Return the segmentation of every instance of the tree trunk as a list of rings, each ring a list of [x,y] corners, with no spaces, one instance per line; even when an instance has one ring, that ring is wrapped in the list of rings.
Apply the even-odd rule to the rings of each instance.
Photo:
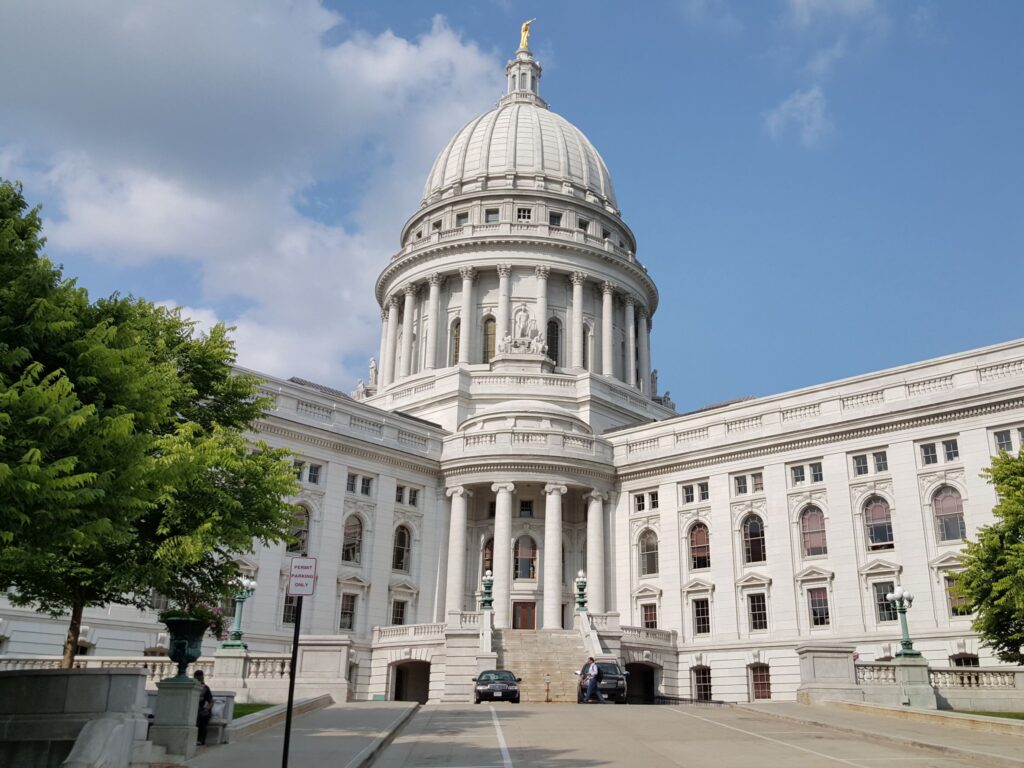
[[[75,604],[72,608],[71,617],[66,640],[64,645],[63,656],[60,667],[62,669],[71,669],[77,649],[80,633],[83,610],[82,604]]]

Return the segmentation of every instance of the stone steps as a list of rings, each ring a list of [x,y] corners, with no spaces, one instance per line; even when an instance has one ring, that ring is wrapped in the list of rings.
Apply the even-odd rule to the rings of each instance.
[[[493,646],[496,652],[498,667],[510,670],[522,678],[520,693],[522,702],[576,702],[577,679],[574,672],[580,668],[588,655],[579,632],[570,631],[498,630],[494,634]],[[545,683],[545,676],[550,676],[550,686]]]

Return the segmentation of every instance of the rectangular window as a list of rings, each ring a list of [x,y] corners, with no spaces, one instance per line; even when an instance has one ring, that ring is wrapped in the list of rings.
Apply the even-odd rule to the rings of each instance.
[[[810,620],[812,627],[828,626],[830,622],[828,595],[827,587],[816,587],[808,590],[808,599]]]
[[[577,227],[580,231],[587,232],[588,231],[590,222],[586,219],[581,217],[578,218]]]
[[[810,463],[811,483],[819,483],[823,482],[823,472],[822,465],[820,462]]]
[[[433,231],[440,231],[442,227],[442,220],[437,220],[432,223],[431,227]]]
[[[853,457],[853,461],[854,473],[856,476],[860,476],[868,474],[868,463],[866,455],[858,455]]]
[[[886,599],[886,595],[892,592],[895,588],[894,582],[888,581],[884,582],[877,582],[872,584],[876,613],[877,622],[884,622],[895,621],[899,618],[895,605]]]
[[[285,595],[282,613],[282,624],[293,625],[295,622],[298,597]]]
[[[355,630],[355,616],[357,595],[353,594],[342,594],[339,624],[339,630]]]
[[[876,473],[888,472],[887,454],[884,450],[880,452],[875,452],[873,455]]]
[[[696,635],[708,635],[711,631],[711,623],[709,603],[709,599],[704,598],[700,599],[695,599],[692,604],[694,633]]]
[[[938,463],[937,453],[935,443],[925,444],[920,446],[921,450],[922,462],[925,465],[930,465]]]
[[[957,667],[980,667],[979,658],[976,654],[957,654],[951,657],[952,666]]]
[[[533,500],[521,500],[520,503],[519,517],[524,518],[532,518],[534,515],[533,504]]]
[[[561,227],[562,223],[562,213],[558,212],[549,212],[549,225],[555,227]]]
[[[946,462],[958,461],[959,457],[958,443],[956,439],[943,441],[943,447]]]
[[[645,511],[646,507],[646,498],[645,494],[642,493],[634,495],[634,512],[641,512]]]
[[[320,479],[321,465],[309,464],[307,472],[307,482],[311,484],[319,484]]]
[[[945,580],[947,600],[949,606],[950,616],[957,617],[970,616],[972,612],[967,598],[961,591],[956,583],[955,577],[951,575],[946,575]]]
[[[500,213],[499,209],[486,209],[485,212],[485,218],[484,216],[485,223],[498,223],[499,221]]]
[[[768,629],[768,619],[766,597],[765,593],[756,593],[748,595],[748,612],[750,627],[750,631],[763,631]]]
[[[455,227],[461,227],[465,226],[469,224],[469,212],[458,212],[455,217]]]
[[[698,483],[698,497],[700,501],[707,501],[709,498],[709,484],[706,482]]]
[[[360,493],[365,496],[369,496],[372,495],[372,489],[373,479],[368,477],[362,477],[361,480]]]
[[[756,700],[771,700],[770,674],[770,669],[768,664],[755,664],[750,667],[751,680],[753,692],[753,698]]]
[[[683,504],[689,504],[695,501],[694,485],[684,485],[683,488]]]
[[[610,238],[611,234],[611,232],[610,231],[606,229],[602,229],[602,239],[606,240]]]
[[[658,491],[653,491],[649,493],[650,509],[654,510],[659,508],[659,495]]]
[[[747,478],[744,476],[739,476],[735,478],[735,493],[738,495],[743,495],[747,493]]]
[[[762,473],[752,473],[751,478],[752,492],[758,492],[763,491],[763,480]]]
[[[414,489],[410,488],[408,491],[408,505],[414,507],[418,506],[418,489]]]
[[[712,701],[712,692],[711,671],[710,667],[705,666],[693,667],[691,671],[692,677],[692,685],[694,693],[694,698],[698,701]]]
[[[357,475],[351,473],[347,475],[346,488],[347,492],[355,493],[356,489],[358,480]]]
[[[530,222],[532,219],[532,209],[530,208],[521,207],[516,209],[516,220],[519,222]]]
[[[303,475],[304,463],[300,461],[294,461],[293,464],[293,469],[295,473],[295,478],[301,482]]]
[[[996,451],[1001,451],[1012,452],[1011,434],[1009,430],[1002,430],[994,433]]]
[[[404,486],[398,485],[396,488],[396,495],[395,499],[396,503],[404,503],[405,494],[405,490],[406,490]]]
[[[407,605],[406,601],[394,600],[392,606],[391,625],[400,626],[405,624],[406,616],[406,609]]]
[[[796,466],[791,468],[792,480],[793,485],[798,485],[805,482],[805,470],[803,466]]]
[[[655,629],[657,628],[657,605],[652,603],[648,604],[644,604],[641,606],[642,612],[642,625],[644,628]]]

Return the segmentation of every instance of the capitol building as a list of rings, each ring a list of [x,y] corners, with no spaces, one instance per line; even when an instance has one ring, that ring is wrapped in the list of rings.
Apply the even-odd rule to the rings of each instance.
[[[947,667],[997,664],[971,631],[971,616],[950,580],[960,568],[964,539],[992,520],[995,492],[981,475],[999,450],[1019,451],[1024,440],[1024,340],[1007,343],[766,397],[731,402],[680,415],[657,380],[650,336],[660,294],[640,255],[636,237],[621,216],[609,169],[582,131],[548,108],[542,94],[542,67],[524,44],[507,65],[507,92],[494,107],[470,121],[441,149],[426,179],[421,200],[373,287],[381,310],[380,344],[366,379],[348,393],[300,379],[263,378],[276,406],[255,427],[260,439],[295,453],[297,544],[262,548],[242,562],[259,586],[244,606],[243,627],[250,655],[281,655],[291,648],[296,606],[285,590],[288,558],[304,553],[317,558],[318,586],[301,611],[303,644],[319,649],[323,679],[352,699],[471,700],[473,675],[482,668],[507,667],[524,678],[524,700],[575,700],[573,672],[589,654],[617,660],[630,672],[630,695],[637,701],[659,696],[739,701],[794,698],[801,680],[796,647],[810,643],[853,645],[860,660],[890,659],[899,647],[900,626],[887,594],[900,585],[917,596],[908,617],[915,644],[932,664]],[[118,606],[86,612],[81,653],[91,656],[157,655],[167,643],[154,614]],[[0,653],[13,656],[59,655],[67,623],[0,602]],[[493,610],[483,610],[485,575],[492,573]],[[311,666],[299,683],[317,689]]]

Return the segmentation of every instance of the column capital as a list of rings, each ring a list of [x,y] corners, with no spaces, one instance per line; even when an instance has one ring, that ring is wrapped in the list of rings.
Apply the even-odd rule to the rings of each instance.
[[[436,272],[431,274],[428,278],[428,282],[430,286],[440,286],[444,279],[444,277],[439,273]]]
[[[502,481],[492,484],[491,488],[492,492],[498,493],[503,491],[511,493],[515,491],[515,483],[508,481]]]
[[[476,271],[474,267],[468,266],[459,268],[460,275],[464,281],[470,281],[474,280],[476,275]]]
[[[609,496],[607,492],[598,491],[597,489],[593,489],[584,495],[584,499],[588,501],[593,500],[604,502],[608,500]]]
[[[637,308],[637,312],[640,318],[645,319],[649,317],[647,305],[640,304]]]
[[[499,277],[506,278],[510,277],[511,273],[511,265],[507,264],[500,264],[497,266],[497,270]]]
[[[385,300],[385,305],[381,309],[381,313],[380,311],[382,321],[386,321],[388,317],[388,302],[389,301]]]
[[[390,307],[396,309],[401,305],[401,300],[397,294],[396,294],[389,297],[387,301]]]
[[[609,281],[602,282],[600,287],[603,294],[610,294],[614,295],[616,288],[614,284]]]
[[[568,492],[568,486],[556,483],[549,483],[544,486],[544,495],[556,494],[563,495]]]
[[[472,492],[465,486],[454,486],[446,489],[445,494],[449,497],[468,497],[472,496]]]
[[[580,271],[575,271],[570,276],[570,280],[573,285],[580,285],[584,284],[588,276],[587,273]]]
[[[538,278],[543,279],[547,279],[550,274],[550,267],[543,265],[539,265],[535,267],[535,273]]]
[[[403,287],[403,291],[406,296],[411,295],[415,296],[419,290],[419,286],[415,283],[410,282]]]
[[[626,306],[633,306],[637,303],[637,298],[632,294],[628,293],[623,296],[623,300]]]

